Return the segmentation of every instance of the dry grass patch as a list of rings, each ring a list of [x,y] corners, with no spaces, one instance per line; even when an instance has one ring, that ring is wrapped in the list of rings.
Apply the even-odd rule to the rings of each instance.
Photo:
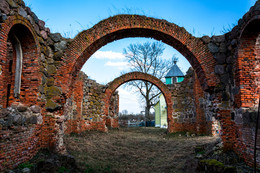
[[[153,128],[125,128],[118,130],[111,130],[107,133],[104,133],[91,131],[80,134],[73,134],[65,137],[65,142],[69,153],[74,156],[79,167],[86,172],[150,172],[148,173],[157,172],[186,172],[195,171],[196,164],[194,148],[199,145],[206,145],[215,143],[216,138],[208,136],[189,137],[172,135],[168,135],[165,133],[165,129]]]

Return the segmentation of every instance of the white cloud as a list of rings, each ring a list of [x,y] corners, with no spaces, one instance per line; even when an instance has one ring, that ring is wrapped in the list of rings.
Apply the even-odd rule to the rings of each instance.
[[[118,67],[127,66],[127,62],[113,62],[109,61],[105,63],[105,66],[109,66]]]
[[[125,58],[123,54],[119,52],[107,51],[99,51],[95,52],[92,56],[93,58],[100,59],[123,59]]]
[[[105,63],[104,66],[107,66],[116,67],[120,70],[126,70],[124,69],[128,68],[128,63],[126,62],[113,62],[109,61]]]

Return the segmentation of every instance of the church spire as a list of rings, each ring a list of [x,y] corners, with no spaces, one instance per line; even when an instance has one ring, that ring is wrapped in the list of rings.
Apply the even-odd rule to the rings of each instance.
[[[178,58],[177,57],[173,57],[173,60],[174,64],[167,74],[166,73],[165,79],[166,77],[166,84],[172,84],[182,82],[184,78],[184,75],[180,69],[177,65]]]

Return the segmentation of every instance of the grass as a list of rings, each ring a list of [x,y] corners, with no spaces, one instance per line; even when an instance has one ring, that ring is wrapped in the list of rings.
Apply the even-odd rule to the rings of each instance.
[[[188,137],[175,135],[170,136],[165,133],[165,129],[153,128],[147,128],[123,128],[119,130],[110,130],[109,133],[103,133],[92,131],[79,134],[69,135],[65,137],[65,142],[68,152],[74,156],[78,165],[83,172],[163,172],[192,172],[196,170],[194,158],[196,154],[195,151],[196,146],[201,145],[206,145],[215,142],[215,138],[207,136]]]
[[[33,164],[29,162],[25,162],[21,164],[17,167],[20,169],[27,168],[32,168],[33,166]]]

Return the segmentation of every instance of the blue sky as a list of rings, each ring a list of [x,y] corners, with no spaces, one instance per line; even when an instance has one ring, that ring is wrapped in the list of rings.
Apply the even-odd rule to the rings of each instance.
[[[123,13],[132,14],[139,14],[166,20],[183,27],[194,36],[200,37],[204,35],[221,35],[225,30],[229,30],[232,26],[236,25],[238,20],[243,16],[257,0],[61,0],[24,0],[25,2],[40,19],[46,22],[46,26],[50,28],[52,33],[57,32],[66,37],[74,38],[80,31],[90,28],[102,20],[114,15]],[[122,69],[128,69],[122,53],[123,49],[127,47],[131,43],[142,43],[148,41],[154,41],[153,39],[139,38],[129,38],[116,41],[108,44],[97,51],[85,64],[82,70],[93,79],[100,83],[105,84],[110,81],[119,76]],[[128,112],[138,112],[142,111],[136,97],[121,87],[119,88],[120,100],[120,111],[128,108]],[[162,57],[168,59],[175,55],[180,58],[178,64],[183,72],[185,73],[190,66],[187,60],[172,47],[165,44],[166,48]]]

